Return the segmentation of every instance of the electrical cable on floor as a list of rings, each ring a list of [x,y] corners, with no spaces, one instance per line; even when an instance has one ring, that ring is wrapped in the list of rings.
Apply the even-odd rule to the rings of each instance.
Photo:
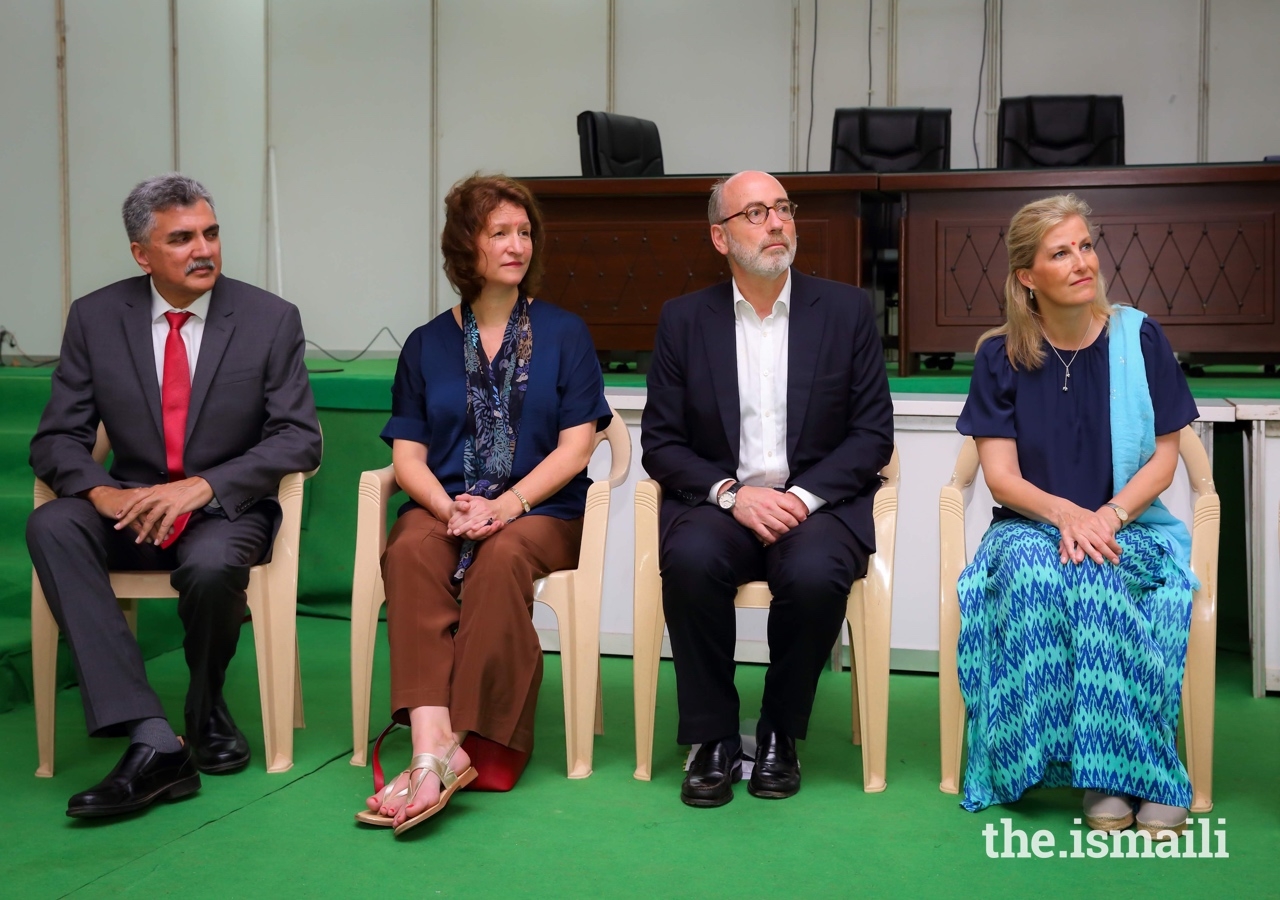
[[[3,352],[6,339],[9,347],[17,351],[17,355],[24,359],[33,367],[39,368],[55,364],[59,361],[57,356],[47,360],[39,361],[26,353],[17,341],[14,333],[5,329],[0,329],[0,367],[4,367]]]
[[[312,340],[307,340],[306,344],[311,346],[318,350],[330,359],[344,363],[356,361],[366,354],[377,340],[384,332],[388,335],[398,348],[403,348],[403,344],[387,326],[382,326],[366,346],[354,356],[347,358],[338,357]]]
[[[982,80],[987,53],[988,11],[987,5],[984,1],[983,8],[983,29],[982,48],[977,83],[978,81],[977,97],[973,119],[972,136],[973,149],[975,154],[975,168],[981,168],[976,137],[976,129],[979,113],[982,103],[983,86]]]
[[[873,94],[872,40],[873,28],[873,20],[874,0],[869,0],[868,5],[868,28],[867,51],[868,77],[868,94],[867,105],[871,106]]]
[[[813,41],[811,56],[810,95],[810,110],[808,134],[806,149],[806,157],[805,168],[807,172],[810,168],[810,160],[815,108],[814,99],[816,64],[816,54],[818,31],[818,0],[814,0],[814,9],[813,14],[814,18]]]

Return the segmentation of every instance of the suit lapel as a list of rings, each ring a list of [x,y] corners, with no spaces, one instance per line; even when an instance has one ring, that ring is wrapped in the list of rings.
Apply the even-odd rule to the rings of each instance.
[[[156,361],[152,332],[150,281],[145,276],[136,280],[136,289],[131,290],[127,298],[124,326],[126,339],[147,406],[159,437],[163,442],[163,432],[160,385],[157,380]]]
[[[807,410],[821,345],[825,318],[816,288],[809,285],[793,269],[788,345],[787,428],[787,448],[788,462],[793,459]]]
[[[712,383],[724,431],[736,466],[739,461],[741,416],[737,366],[735,321],[731,286],[727,283],[707,301],[703,319],[703,336],[707,362],[710,368]]]
[[[183,445],[189,440],[221,360],[226,350],[234,329],[233,316],[234,306],[225,293],[224,279],[220,278],[214,287],[210,300],[209,313],[204,328],[194,377]]]

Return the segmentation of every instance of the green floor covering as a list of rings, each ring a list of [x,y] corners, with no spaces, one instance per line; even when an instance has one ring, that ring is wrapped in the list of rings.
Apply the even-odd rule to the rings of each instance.
[[[0,768],[9,814],[0,819],[0,894],[12,897],[106,896],[333,897],[398,896],[509,897],[1177,897],[1273,897],[1280,893],[1275,844],[1280,834],[1280,701],[1251,698],[1245,660],[1226,653],[1219,658],[1215,828],[1226,829],[1229,859],[988,859],[981,829],[1008,816],[1016,829],[1052,831],[1059,847],[1069,847],[1080,795],[1070,790],[1037,791],[1019,804],[974,815],[960,810],[955,797],[938,793],[937,679],[918,675],[892,676],[887,792],[868,796],[860,790],[860,751],[849,744],[848,674],[823,673],[809,740],[801,744],[804,790],[790,801],[757,801],[739,784],[732,804],[719,810],[694,810],[678,802],[681,754],[674,743],[674,679],[666,662],[659,687],[654,782],[634,781],[630,660],[603,660],[606,734],[596,741],[594,776],[582,781],[565,780],[559,658],[548,655],[537,725],[538,749],[522,782],[510,795],[461,793],[444,812],[402,839],[352,822],[369,788],[369,769],[349,766],[348,629],[339,621],[306,618],[299,622],[309,727],[297,733],[295,769],[284,775],[264,774],[251,632],[247,629],[230,673],[228,695],[256,753],[250,769],[232,776],[208,777],[197,796],[110,823],[77,822],[63,817],[67,796],[99,779],[123,749],[120,741],[88,741],[75,691],[59,695],[59,770],[52,780],[36,779],[32,714],[29,706],[0,716]],[[172,715],[178,715],[186,676],[180,653],[168,653],[149,662],[149,673]],[[742,665],[738,680],[747,710],[759,702],[763,668]],[[387,688],[385,638],[380,638],[373,708],[385,710]],[[388,741],[388,766],[407,760],[407,740],[400,733]]]

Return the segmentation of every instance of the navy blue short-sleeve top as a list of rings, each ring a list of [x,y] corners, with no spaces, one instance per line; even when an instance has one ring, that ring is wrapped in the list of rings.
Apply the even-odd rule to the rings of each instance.
[[[1037,370],[1014,369],[1007,356],[1004,336],[987,339],[976,355],[968,398],[956,426],[960,433],[976,437],[1016,438],[1020,474],[1038,488],[1088,509],[1098,509],[1113,497],[1108,330],[1104,329],[1093,343],[1081,349],[1073,362],[1070,354],[1060,350],[1061,360],[1044,341],[1045,362]],[[1197,408],[1175,356],[1159,324],[1149,316],[1142,321],[1140,337],[1157,436],[1178,431],[1198,417]],[[1016,511],[997,506],[994,519],[1022,517]],[[1065,378],[1064,360],[1071,363],[1068,392],[1062,390]]]
[[[511,480],[518,483],[557,447],[560,431],[594,421],[597,431],[607,428],[612,416],[603,392],[603,378],[587,325],[576,315],[546,302],[534,301],[528,306],[533,349]],[[466,403],[463,334],[450,309],[414,331],[402,348],[392,389],[392,414],[380,437],[390,445],[396,438],[421,443],[428,447],[427,465],[451,498],[465,492],[463,458],[465,441]],[[585,469],[554,495],[535,506],[530,512],[570,520],[583,515],[589,482]],[[412,501],[401,508],[401,513],[418,505]]]

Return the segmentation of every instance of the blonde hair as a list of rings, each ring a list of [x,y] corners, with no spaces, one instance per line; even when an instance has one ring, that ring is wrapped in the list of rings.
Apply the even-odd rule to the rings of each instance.
[[[1086,203],[1073,193],[1048,197],[1026,204],[1012,217],[1005,239],[1010,267],[1004,284],[1006,323],[985,333],[979,338],[975,352],[987,340],[998,335],[1006,336],[1006,352],[1013,368],[1037,369],[1044,363],[1045,353],[1042,345],[1043,331],[1037,320],[1040,314],[1038,303],[1017,277],[1017,271],[1032,267],[1046,232],[1072,217],[1080,217],[1092,235],[1093,230],[1088,218],[1092,211]],[[1107,300],[1104,279],[1098,274],[1096,295],[1092,305],[1094,314],[1108,320],[1113,309]]]

